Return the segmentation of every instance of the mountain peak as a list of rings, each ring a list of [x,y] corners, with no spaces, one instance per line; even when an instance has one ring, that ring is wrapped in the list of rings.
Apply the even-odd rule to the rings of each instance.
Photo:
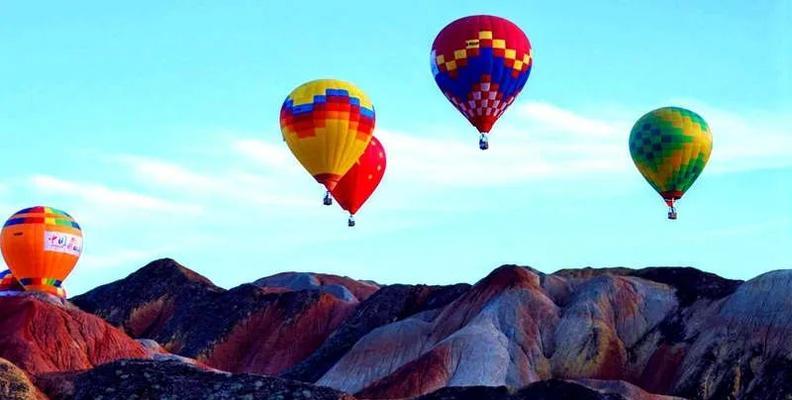
[[[530,267],[520,266],[511,264],[507,264],[499,267],[494,270],[484,278],[477,283],[473,288],[494,290],[499,291],[514,288],[539,288],[541,277],[544,274]]]
[[[149,280],[167,280],[171,283],[184,283],[189,282],[208,286],[215,287],[211,280],[184,266],[173,259],[169,258],[161,258],[153,261],[141,268],[129,277],[137,277]]]
[[[100,286],[70,300],[82,309],[97,314],[112,324],[121,327],[132,336],[145,336],[161,328],[168,316],[188,310],[212,297],[216,296],[226,291],[214,285],[210,280],[169,258],[165,258],[153,261],[125,278]]]
[[[341,300],[348,301],[361,301],[366,299],[379,289],[378,285],[365,281],[361,281],[355,280],[346,276],[305,272],[284,272],[256,280],[253,284],[271,292],[310,290],[319,290],[330,294]]]

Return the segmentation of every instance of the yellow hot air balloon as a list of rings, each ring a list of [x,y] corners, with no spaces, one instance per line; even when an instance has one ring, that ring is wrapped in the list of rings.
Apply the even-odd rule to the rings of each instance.
[[[68,213],[50,207],[39,206],[20,210],[7,220],[0,234],[0,245],[4,259],[13,274],[27,291],[42,291],[65,298],[65,292],[61,285],[76,264],[82,252],[82,232],[80,227]]]
[[[351,83],[329,79],[310,81],[294,89],[284,102],[280,115],[280,123],[283,136],[293,154],[310,174],[330,192],[364,152],[371,139],[375,123],[375,114],[372,102],[365,93]],[[329,196],[325,200],[326,205],[329,201]]]

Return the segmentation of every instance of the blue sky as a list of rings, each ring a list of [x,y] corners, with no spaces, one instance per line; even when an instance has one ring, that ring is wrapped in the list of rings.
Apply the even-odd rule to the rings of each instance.
[[[0,12],[0,215],[31,205],[44,204],[70,211],[85,228],[85,253],[66,285],[72,295],[124,276],[156,257],[171,256],[227,287],[285,270],[330,272],[388,283],[475,281],[501,263],[526,264],[550,272],[563,267],[689,265],[743,280],[768,270],[792,267],[792,31],[792,3],[787,1],[657,2],[552,2],[480,1],[418,2],[137,1],[123,5],[100,2],[1,2]],[[377,110],[377,135],[387,150],[389,166],[383,184],[359,214],[357,228],[347,229],[343,211],[320,206],[322,190],[300,167],[280,140],[278,113],[283,98],[299,83],[324,76],[353,81],[370,95]],[[479,13],[501,15],[520,25],[533,43],[535,65],[525,90],[493,130],[491,150],[479,152],[476,132],[436,89],[429,68],[429,48],[437,32],[454,18]],[[666,221],[663,203],[633,168],[625,143],[632,123],[646,111],[670,104],[694,109],[711,124],[715,145],[708,168],[679,205],[680,220]]]

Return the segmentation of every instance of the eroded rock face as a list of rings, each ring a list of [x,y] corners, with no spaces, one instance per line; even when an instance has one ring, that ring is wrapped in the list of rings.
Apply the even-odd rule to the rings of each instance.
[[[283,375],[287,378],[311,382],[315,382],[323,375],[362,337],[376,328],[395,322],[424,311],[437,309],[445,306],[468,290],[471,285],[463,284],[447,286],[406,285],[392,285],[383,287],[357,307],[354,312],[318,349],[302,362],[293,367]]]
[[[676,394],[692,398],[719,399],[729,395],[748,400],[755,390],[774,391],[770,398],[782,399],[781,393],[792,393],[788,388],[790,336],[789,312],[792,295],[787,272],[773,274],[742,284],[689,268],[607,269],[566,270],[550,276],[528,268],[506,266],[499,268],[447,306],[405,318],[380,327],[365,335],[316,382],[370,398],[387,398],[422,395],[447,386],[503,386],[517,388],[555,378],[630,382],[654,393]],[[760,342],[768,347],[756,354]],[[646,391],[638,398],[653,398]],[[775,383],[769,390],[763,381]],[[618,395],[636,397],[629,391]]]
[[[124,358],[147,358],[147,353],[142,346],[119,330],[98,317],[84,312],[74,307],[44,301],[34,296],[23,295],[11,297],[0,297],[0,356],[31,374],[58,371],[66,371],[86,369],[104,363]]]
[[[555,279],[553,292],[542,286],[551,281],[535,270],[507,265],[496,270],[450,304],[433,312],[426,312],[379,328],[364,337],[317,382],[371,398],[420,395],[447,386],[497,386],[520,387],[555,377],[616,379],[632,376],[629,350],[660,323],[678,306],[673,289],[666,285],[642,279],[604,274],[568,286],[577,288],[564,294],[565,308],[554,303],[566,286],[562,278]]]
[[[246,374],[230,374],[203,370],[187,364],[173,361],[140,361],[121,361],[107,364],[86,372],[67,374],[51,374],[39,379],[41,388],[53,399],[68,400],[93,400],[97,399],[114,400],[143,399],[201,400],[212,399],[216,400],[269,399],[298,400],[355,400],[352,396],[331,389],[270,377]]]
[[[247,285],[244,301],[238,300],[239,296],[229,296],[238,290],[233,288],[222,304],[218,303],[206,317],[199,317],[200,322],[185,324],[185,338],[192,336],[208,324],[217,324],[218,328],[207,336],[208,341],[192,346],[187,346],[177,353],[193,357],[213,367],[233,372],[249,372],[276,375],[298,363],[315,351],[336,328],[353,312],[355,305],[338,299],[330,294],[318,291],[305,291],[276,294],[266,294],[255,286]],[[227,310],[227,304],[236,304],[251,310],[238,314]],[[215,314],[227,313],[225,317],[211,318]]]
[[[782,399],[792,397],[792,269],[766,273],[743,284],[731,295],[725,298],[699,321],[687,328],[686,335],[692,343],[684,358],[673,390],[685,396],[708,399],[728,398],[749,399]]]
[[[249,283],[227,290],[215,286],[207,279],[169,259],[162,259],[151,263],[124,279],[100,287],[73,299],[75,304],[125,329],[132,337],[155,339],[169,352],[196,360],[212,367],[232,372],[250,372],[268,374],[277,374],[301,361],[323,343],[329,334],[335,330],[354,309],[357,303],[341,299],[330,293],[318,290],[285,291],[271,292]],[[355,292],[363,297],[365,290],[356,287]]]
[[[8,361],[0,358],[0,399],[7,400],[43,400],[47,399],[35,388],[24,372]]]
[[[667,400],[669,395],[706,400],[786,399],[792,392],[792,271],[775,271],[744,283],[689,268],[650,268],[639,270],[623,268],[564,270],[551,274],[513,265],[500,267],[473,286],[376,285],[328,275],[308,273],[284,273],[226,291],[170,260],[160,260],[122,280],[75,298],[79,305],[108,318],[134,335],[143,331],[164,346],[162,360],[171,352],[197,359],[199,364],[230,371],[273,374],[326,386],[366,399],[400,399],[426,395],[430,398],[472,398],[517,399],[529,392],[536,398],[563,398],[557,394],[641,400]],[[152,275],[172,284],[147,284]]]

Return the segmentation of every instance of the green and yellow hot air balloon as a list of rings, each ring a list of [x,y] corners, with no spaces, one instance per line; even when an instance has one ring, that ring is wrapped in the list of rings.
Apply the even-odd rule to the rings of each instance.
[[[687,109],[676,107],[663,107],[647,113],[638,120],[632,129],[629,140],[630,153],[637,168],[647,181],[662,196],[669,208],[668,219],[676,219],[677,215],[674,205],[675,201],[680,199],[702,172],[710,156],[712,148],[712,136],[708,125],[701,116]]]

